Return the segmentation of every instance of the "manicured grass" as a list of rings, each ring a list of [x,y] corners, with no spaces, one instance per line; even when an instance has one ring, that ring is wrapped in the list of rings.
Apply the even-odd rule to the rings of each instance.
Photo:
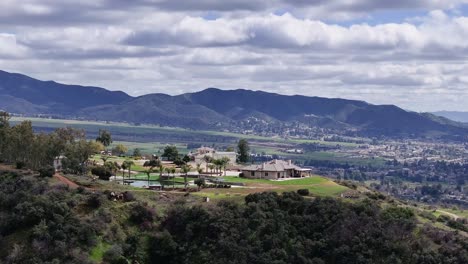
[[[349,189],[347,187],[337,184],[333,182],[328,182],[330,183],[321,184],[313,186],[308,186],[307,188],[312,194],[320,196],[335,196],[344,192]]]
[[[222,193],[226,192],[247,194],[262,191],[270,191],[281,192],[296,191],[299,189],[309,189],[312,195],[323,196],[335,196],[349,189],[328,179],[318,176],[281,181],[261,179],[251,179],[227,176],[222,178],[227,182],[239,182],[244,183],[250,188],[232,188],[227,190],[223,189],[216,189],[213,191]]]
[[[226,176],[221,178],[228,182],[250,183],[263,183],[275,185],[304,185],[317,184],[322,183],[330,181],[329,180],[319,176],[315,176],[303,178],[279,181],[275,180],[259,179],[253,179],[243,178],[232,176]]]
[[[280,181],[274,181],[272,182],[276,185],[303,185],[320,184],[325,182],[329,182],[329,180],[319,176],[313,176],[311,177],[303,178],[290,180]]]

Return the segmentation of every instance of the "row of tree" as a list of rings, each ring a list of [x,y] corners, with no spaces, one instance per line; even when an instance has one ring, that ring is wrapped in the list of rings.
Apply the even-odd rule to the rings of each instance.
[[[51,167],[55,159],[63,156],[62,164],[63,168],[68,170],[73,173],[83,173],[87,171],[88,160],[90,156],[103,150],[104,148],[103,144],[98,141],[87,141],[84,131],[71,128],[60,128],[49,134],[41,133],[35,134],[30,121],[24,121],[14,126],[10,126],[10,117],[8,113],[4,112],[0,112],[0,160],[6,162],[13,163],[19,168],[26,167],[37,170],[46,167]]]

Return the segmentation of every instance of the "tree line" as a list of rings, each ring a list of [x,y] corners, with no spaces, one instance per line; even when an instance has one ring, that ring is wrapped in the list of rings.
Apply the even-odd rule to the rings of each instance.
[[[14,164],[18,168],[29,168],[34,170],[38,170],[52,167],[55,159],[62,157],[62,166],[71,172],[76,173],[86,173],[88,160],[90,156],[104,149],[103,144],[97,141],[87,141],[85,131],[71,128],[58,128],[53,132],[48,134],[42,133],[34,133],[31,121],[25,121],[13,126],[9,122],[10,118],[9,114],[5,112],[0,112],[0,161]]]

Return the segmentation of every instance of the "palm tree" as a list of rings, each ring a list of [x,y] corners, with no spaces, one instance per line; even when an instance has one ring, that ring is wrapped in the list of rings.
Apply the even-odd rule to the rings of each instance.
[[[121,166],[122,170],[122,175],[123,179],[125,175],[125,170],[127,169],[127,165],[125,161],[124,161]]]
[[[161,180],[162,176],[162,175],[164,171],[164,168],[162,164],[161,163],[159,167],[160,177]]]
[[[146,161],[143,166],[146,167],[150,167],[149,169],[145,171],[147,173],[148,179],[148,187],[149,185],[150,177],[150,173],[153,172],[154,167],[157,167],[161,165],[161,162],[157,159],[152,159],[154,160]]]
[[[150,175],[153,171],[153,167],[148,168],[150,169],[145,170],[146,175],[147,173],[148,186],[149,188],[150,184]]]
[[[206,164],[206,171],[208,171],[208,167],[209,163],[211,163],[213,159],[213,158],[207,155],[205,155],[204,158],[203,158]]]
[[[167,167],[166,166],[165,170],[167,174],[167,179],[169,179],[169,175],[171,171],[171,168]]]
[[[128,171],[128,176],[130,179],[131,171],[131,165],[132,167],[135,163],[131,160],[125,160],[122,164],[122,169],[125,169],[123,170],[127,169]]]
[[[189,165],[183,165],[181,168],[184,174],[184,184],[186,189],[188,184],[187,181],[187,175],[191,168],[191,166]]]
[[[224,171],[224,176],[226,176],[226,168],[230,161],[230,159],[226,157],[223,157],[221,160],[221,165]]]
[[[198,177],[197,178],[201,177],[200,176],[201,173],[202,175],[203,169],[202,171],[201,165],[202,164],[198,163],[196,165],[196,170],[198,173]]]
[[[175,178],[176,168],[171,168],[171,172],[173,173],[173,189],[175,189]]]
[[[212,173],[214,168],[215,168],[215,165],[211,164],[207,167],[209,167],[211,173]]]
[[[128,176],[130,180],[131,172],[131,167],[136,164],[132,161],[130,160],[128,160],[126,161],[127,165],[126,164],[128,171]]]
[[[119,164],[115,161],[112,163],[114,164],[113,168],[115,173],[115,176],[117,176],[117,172],[121,169],[121,165]],[[124,184],[124,177],[122,177],[122,184]]]
[[[218,172],[218,170],[220,170],[222,165],[222,161],[219,159],[215,159],[214,161],[213,159],[213,164],[215,165],[216,171],[216,175]]]

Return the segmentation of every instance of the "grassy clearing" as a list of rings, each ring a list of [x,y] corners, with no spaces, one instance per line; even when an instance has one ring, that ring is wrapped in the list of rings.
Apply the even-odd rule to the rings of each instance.
[[[446,211],[457,215],[464,218],[468,218],[468,210],[459,209],[447,208],[442,208],[443,211]]]
[[[455,215],[458,217],[463,218],[467,218],[468,220],[468,211],[466,210],[457,209],[449,208],[441,208],[437,210],[433,213],[438,216],[439,216],[442,214],[449,216]]]
[[[100,239],[99,241],[93,249],[91,250],[90,255],[90,259],[98,263],[101,263],[103,258],[104,253],[111,247],[111,245],[104,242]]]

